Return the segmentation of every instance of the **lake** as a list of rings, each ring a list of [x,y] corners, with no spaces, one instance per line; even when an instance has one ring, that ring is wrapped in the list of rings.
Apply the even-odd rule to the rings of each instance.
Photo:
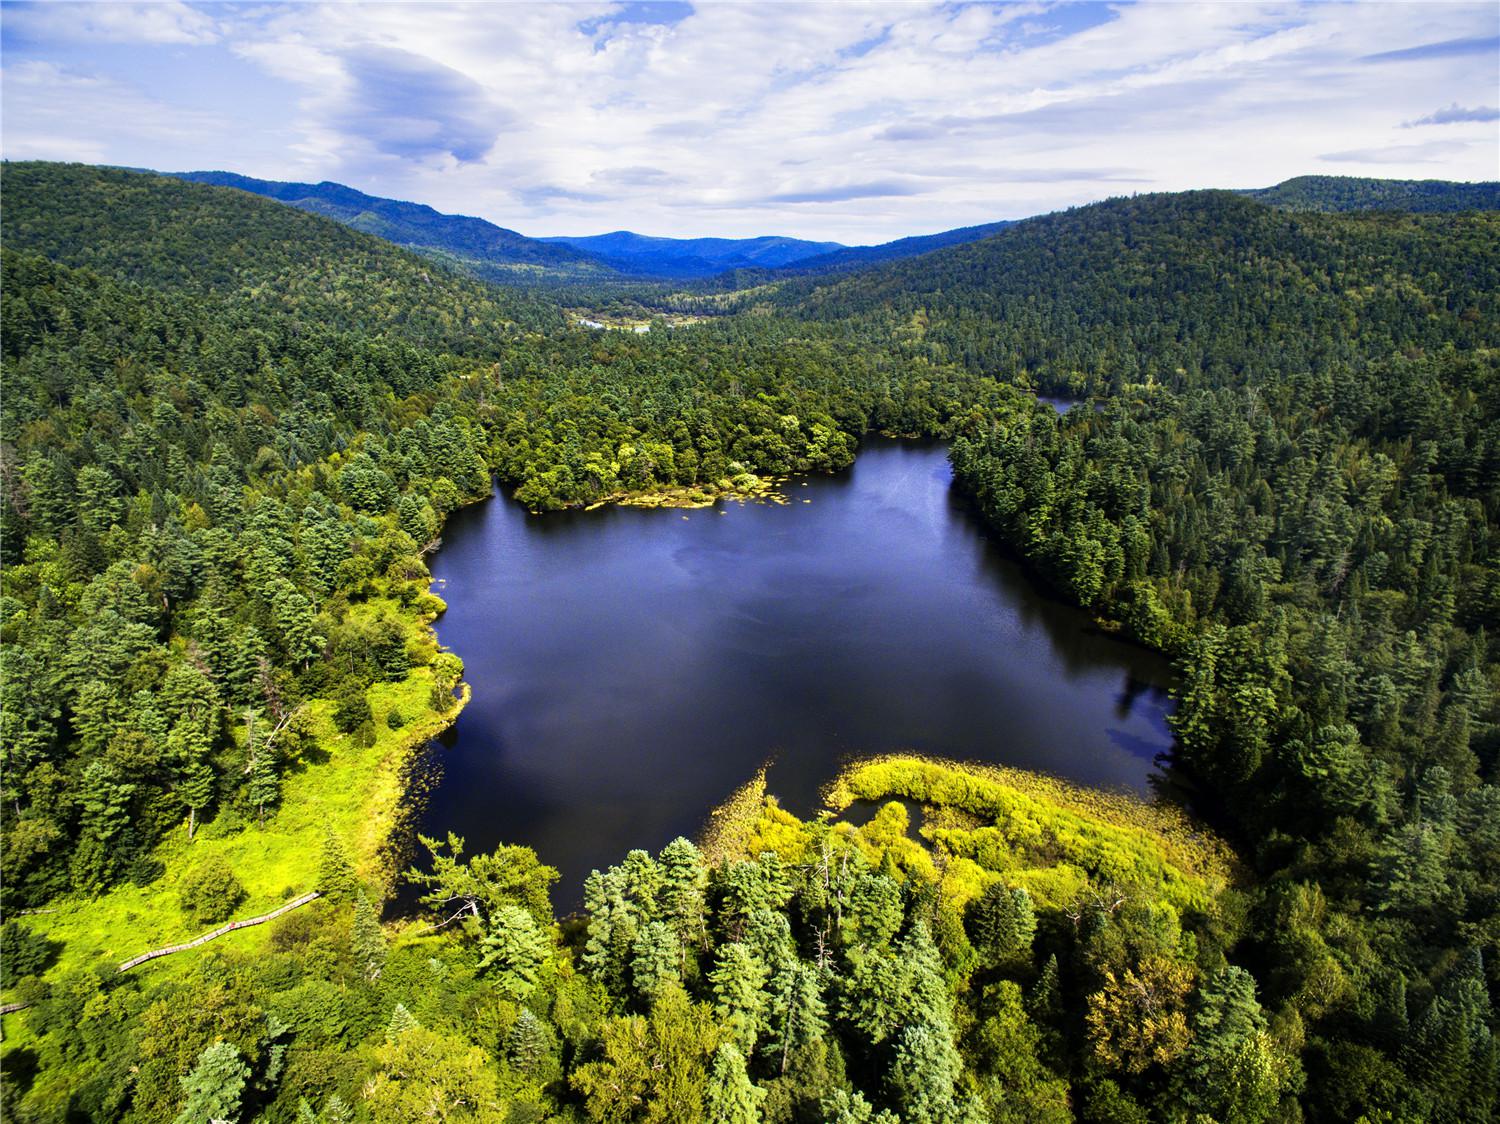
[[[529,844],[562,872],[559,905],[575,905],[587,871],[698,831],[709,811],[769,760],[768,788],[799,814],[818,807],[818,792],[847,756],[904,749],[1043,770],[1083,783],[1147,791],[1162,778],[1156,758],[1171,749],[1164,659],[1098,631],[1087,615],[1046,595],[987,535],[951,486],[944,445],[868,438],[850,471],[793,479],[781,487],[788,504],[733,502],[696,510],[608,508],[536,516],[502,495],[454,514],[432,563],[436,589],[450,605],[436,627],[442,643],[462,656],[474,695],[437,754],[445,773],[424,811],[421,831],[464,835],[470,852],[505,842]]]

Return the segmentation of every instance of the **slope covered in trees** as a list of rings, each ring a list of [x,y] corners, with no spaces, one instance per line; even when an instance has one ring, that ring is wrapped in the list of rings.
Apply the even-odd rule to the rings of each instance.
[[[452,263],[488,280],[513,283],[540,275],[573,279],[608,274],[612,271],[593,256],[549,241],[530,238],[476,217],[445,214],[425,205],[371,196],[341,184],[329,182],[314,184],[261,180],[225,171],[172,173],[173,177],[193,182],[234,188],[274,199],[302,210],[332,218],[357,230]]]
[[[1184,658],[1177,723],[1184,763],[1254,878],[1243,882],[1114,809],[920,765],[890,764],[845,780],[852,795],[922,803],[925,846],[910,839],[900,804],[856,830],[759,807],[738,843],[707,860],[686,843],[630,857],[589,884],[586,915],[553,927],[545,860],[514,846],[473,858],[445,845],[420,877],[433,929],[380,926],[381,884],[354,839],[297,837],[285,896],[321,888],[329,902],[119,977],[48,945],[54,913],[12,921],[0,937],[7,999],[35,1003],[5,1045],[6,1108],[23,1120],[379,1119],[836,1120],[1493,1121],[1500,1062],[1494,1015],[1500,935],[1495,629],[1497,246],[1495,215],[1290,214],[1226,192],[1143,197],[1022,222],[992,238],[848,276],[788,281],[727,297],[703,325],[646,334],[578,332],[545,300],[489,287],[318,216],[222,188],[74,166],[8,165],[5,172],[4,411],[0,418],[5,904],[83,916],[136,890],[182,889],[177,938],[275,890],[224,864],[171,870],[205,821],[219,856],[250,864],[309,809],[284,803],[356,747],[377,752],[400,724],[443,721],[461,667],[431,643],[424,554],[454,506],[487,493],[494,471],[536,509],[672,488],[710,495],[759,475],[846,465],[867,428],[954,437],[955,476],[999,535],[1059,589],[1110,624]],[[1096,393],[1099,407],[1059,417],[1029,401],[1030,388]]]
[[[1301,176],[1268,188],[1244,190],[1243,194],[1266,204],[1285,210],[1335,212],[1378,210],[1429,213],[1500,209],[1500,182],[1467,183],[1437,180],[1397,180],[1336,176]]]

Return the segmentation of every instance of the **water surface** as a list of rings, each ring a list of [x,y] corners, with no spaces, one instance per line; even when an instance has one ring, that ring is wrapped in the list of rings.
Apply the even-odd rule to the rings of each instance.
[[[1164,660],[1099,632],[1085,615],[1045,595],[991,542],[951,487],[943,446],[872,439],[847,473],[791,480],[783,489],[788,505],[727,503],[690,511],[614,508],[536,516],[502,496],[452,516],[432,569],[450,609],[437,625],[440,639],[464,659],[474,698],[444,740],[444,775],[424,814],[423,831],[464,835],[472,852],[502,842],[525,843],[562,871],[560,904],[575,902],[583,876],[637,846],[655,850],[678,834],[694,835],[711,809],[771,757],[769,786],[789,808],[806,813],[844,756],[904,749],[1046,770],[1084,783],[1147,790],[1158,773],[1155,756],[1170,749]]]

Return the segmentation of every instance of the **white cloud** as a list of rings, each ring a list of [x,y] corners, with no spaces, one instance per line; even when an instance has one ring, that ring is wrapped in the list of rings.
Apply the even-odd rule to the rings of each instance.
[[[260,120],[249,103],[237,171],[273,178],[338,178],[366,190],[487,217],[531,234],[632,228],[653,234],[791,234],[868,242],[1080,203],[1118,191],[1264,185],[1358,154],[1391,175],[1493,178],[1500,151],[1493,129],[1481,126],[1444,151],[1416,144],[1402,126],[1443,105],[1487,104],[1500,80],[1493,53],[1407,50],[1494,35],[1500,17],[1493,5],[1202,3],[1096,5],[891,3],[707,4],[649,23],[639,8],[610,4],[324,4],[215,9],[214,33],[295,107],[289,119]],[[149,142],[125,154],[98,128],[94,149],[121,163],[157,164]],[[5,146],[11,152],[13,128],[39,131],[8,104]],[[76,104],[78,137],[89,135],[89,112]]]
[[[10,30],[31,38],[65,42],[132,43],[139,44],[209,44],[219,38],[216,20],[208,13],[176,0],[159,0],[146,3],[105,2],[93,3],[48,2],[5,5],[5,19]]]

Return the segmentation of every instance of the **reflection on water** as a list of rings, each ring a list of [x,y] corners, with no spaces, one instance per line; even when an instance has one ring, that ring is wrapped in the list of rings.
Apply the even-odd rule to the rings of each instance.
[[[848,472],[787,483],[788,505],[729,504],[689,511],[620,509],[529,516],[512,501],[499,497],[454,516],[432,568],[451,607],[437,627],[442,641],[464,658],[474,698],[446,739],[445,776],[426,809],[423,831],[464,835],[473,851],[504,841],[529,844],[564,873],[559,900],[571,904],[588,869],[698,830],[708,810],[772,757],[769,788],[799,813],[816,808],[818,791],[846,756],[906,749],[1045,770],[1085,783],[1150,791],[1159,775],[1156,758],[1171,748],[1164,660],[1100,632],[1086,615],[1046,596],[988,536],[950,486],[944,448],[935,444],[871,440]]]

